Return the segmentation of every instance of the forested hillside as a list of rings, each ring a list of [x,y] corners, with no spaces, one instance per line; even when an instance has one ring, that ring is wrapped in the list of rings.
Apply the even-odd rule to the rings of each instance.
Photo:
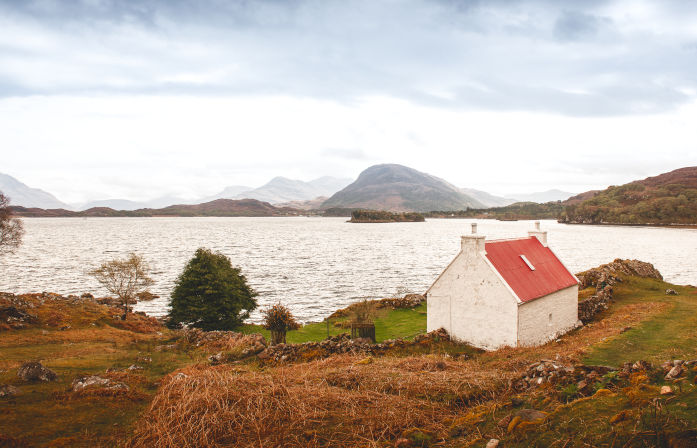
[[[697,224],[697,167],[689,167],[619,186],[612,186],[579,203],[568,204],[560,215],[560,222],[591,224],[660,224],[664,225],[675,224]]]

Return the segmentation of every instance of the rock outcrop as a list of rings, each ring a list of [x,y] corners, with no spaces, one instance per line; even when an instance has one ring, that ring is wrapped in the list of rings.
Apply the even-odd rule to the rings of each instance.
[[[7,398],[16,396],[21,394],[21,393],[20,389],[12,385],[7,384],[5,385],[0,385],[0,398]]]
[[[125,383],[112,381],[112,380],[94,375],[77,377],[71,384],[71,390],[74,392],[81,392],[87,389],[102,389],[112,391],[128,391],[129,387]]]
[[[0,307],[0,321],[5,323],[12,328],[16,329],[23,328],[27,324],[35,323],[38,321],[38,317],[14,306],[7,306],[5,307]]]
[[[636,260],[631,260],[615,259],[614,261],[580,273],[576,275],[580,282],[579,288],[584,289],[593,286],[597,288],[600,286],[602,288],[606,285],[611,285],[621,281],[619,276],[621,274],[646,278],[653,278],[659,280],[664,280],[659,271],[652,264]]]
[[[44,381],[44,382],[53,381],[57,379],[56,373],[45,367],[39,362],[26,362],[19,368],[17,373],[18,377],[25,381],[31,382]]]
[[[579,301],[578,308],[578,312],[579,318],[584,324],[589,322],[600,312],[608,308],[613,296],[613,286],[622,282],[621,275],[626,275],[663,280],[662,275],[652,264],[635,260],[628,260],[616,259],[612,262],[577,274],[576,275],[580,282],[579,287],[580,290],[592,287],[596,288],[596,293],[592,296],[582,301]]]

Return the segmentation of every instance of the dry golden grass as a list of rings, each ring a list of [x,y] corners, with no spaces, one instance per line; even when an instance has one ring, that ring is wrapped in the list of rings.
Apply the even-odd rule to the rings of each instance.
[[[416,371],[407,375],[396,389],[385,388],[389,376],[402,373],[396,364],[381,361],[380,367],[354,364],[361,358],[342,356],[335,358],[261,372],[247,368],[243,369],[226,367],[184,369],[187,378],[172,377],[160,390],[145,417],[140,423],[129,446],[136,447],[212,447],[216,446],[261,447],[379,446],[379,442],[392,440],[413,426],[440,433],[444,430],[444,421],[454,413],[442,404],[426,399],[412,398],[418,388],[423,388],[428,382],[418,380]],[[338,385],[336,373],[342,370],[356,370],[361,382],[377,375],[384,380],[359,387]],[[425,398],[431,392],[423,389],[420,394]]]
[[[212,352],[224,351],[227,352],[239,352],[247,348],[254,346],[258,340],[256,336],[252,335],[243,335],[231,332],[229,334],[222,331],[220,337],[200,341],[195,343],[190,340],[186,342],[195,346],[205,351]]]
[[[485,412],[494,413],[510,395],[509,381],[520,376],[531,362],[544,358],[551,358],[570,363],[577,362],[589,346],[619,334],[626,328],[665,310],[666,304],[652,303],[618,305],[605,319],[576,331],[544,346],[518,349],[507,348],[487,353],[469,360],[455,360],[445,355],[426,355],[400,358],[392,357],[376,358],[367,363],[357,356],[339,355],[326,359],[259,370],[252,366],[226,367],[197,366],[183,370],[187,378],[169,377],[159,391],[146,414],[139,423],[129,447],[204,447],[225,446],[248,447],[331,447],[386,446],[413,428],[434,435],[436,439],[446,440],[453,423],[478,406]],[[476,441],[477,435],[466,438]]]
[[[664,284],[622,285],[620,299],[594,323],[540,347],[505,349],[484,353],[465,353],[473,358],[463,359],[457,345],[432,344],[424,349],[432,354],[423,355],[397,348],[379,357],[367,359],[362,356],[336,355],[326,359],[261,368],[256,361],[212,367],[206,363],[196,365],[212,351],[234,352],[254,343],[253,337],[222,338],[201,344],[180,340],[181,334],[150,326],[151,321],[135,315],[122,329],[109,308],[91,303],[48,302],[36,310],[41,323],[26,329],[0,332],[0,379],[17,384],[15,370],[26,359],[41,359],[59,374],[58,383],[21,385],[24,390],[11,413],[0,414],[0,446],[32,440],[39,446],[220,447],[363,447],[394,446],[396,440],[405,436],[419,446],[483,446],[490,436],[503,439],[506,446],[561,446],[583,446],[566,443],[566,432],[588,430],[584,440],[598,442],[605,436],[576,423],[580,418],[597,426],[621,411],[624,402],[608,396],[606,410],[590,400],[577,402],[574,406],[560,407],[559,391],[550,385],[515,394],[526,402],[524,406],[549,412],[550,422],[529,435],[511,433],[497,423],[514,412],[509,381],[522,375],[530,363],[545,358],[571,364],[588,358],[588,351],[607,348],[676,310],[675,299],[664,295]],[[129,393],[100,391],[68,392],[71,379],[84,374],[98,374],[130,385]],[[141,372],[123,370],[143,356],[153,357]],[[681,290],[680,300],[689,300],[695,292]],[[186,365],[183,377],[167,373]],[[683,336],[694,339],[697,330],[689,327]],[[427,443],[415,442],[421,437],[432,439]],[[66,318],[71,327],[60,331]],[[114,366],[119,370],[104,372]]]

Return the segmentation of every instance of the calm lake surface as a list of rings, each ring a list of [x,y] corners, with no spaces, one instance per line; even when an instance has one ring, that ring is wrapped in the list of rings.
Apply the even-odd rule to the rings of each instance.
[[[198,247],[207,247],[225,254],[239,267],[259,293],[260,306],[282,301],[304,322],[321,320],[333,311],[362,298],[378,298],[413,292],[423,293],[458,252],[461,234],[469,233],[472,220],[436,219],[421,223],[349,224],[342,218],[293,218],[43,218],[25,219],[26,234],[24,244],[17,253],[0,259],[0,291],[20,293],[50,291],[64,294],[107,293],[84,272],[105,261],[134,251],[144,256],[153,267],[156,284],[151,290],[162,298],[138,305],[137,309],[156,315],[165,314],[175,279]],[[542,228],[549,231],[549,245],[574,273],[619,258],[633,258],[653,263],[668,281],[679,284],[697,284],[697,229],[564,225],[551,221],[542,221]],[[479,232],[491,239],[523,236],[534,225],[529,221],[506,222],[478,220]],[[251,320],[259,320],[256,312]]]

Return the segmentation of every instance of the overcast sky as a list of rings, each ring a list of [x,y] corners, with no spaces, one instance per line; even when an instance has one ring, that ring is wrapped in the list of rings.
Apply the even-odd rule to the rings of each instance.
[[[456,185],[498,193],[529,192],[557,188],[573,192],[602,188],[697,163],[697,2],[661,1],[392,1],[220,1],[140,0],[26,1],[0,0],[0,170],[71,203],[100,198],[146,199],[171,193],[191,197],[214,193],[229,185],[259,186],[277,175],[306,180],[321,176],[356,177],[364,168],[377,163],[400,163],[444,178]]]

